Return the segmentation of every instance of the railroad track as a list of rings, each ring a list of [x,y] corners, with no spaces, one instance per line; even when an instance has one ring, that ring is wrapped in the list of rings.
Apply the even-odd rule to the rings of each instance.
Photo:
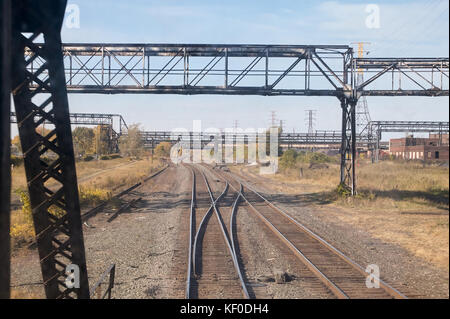
[[[151,179],[163,173],[169,166],[167,165],[161,169],[145,178],[142,181],[137,183],[115,195],[109,200],[105,201],[97,206],[82,214],[81,215],[82,221],[85,222],[90,218],[94,216],[105,207],[109,203],[111,199],[118,199],[127,194],[138,188]],[[128,208],[134,204],[134,202],[141,200],[139,199],[135,199],[125,204],[119,209],[119,211],[112,215],[115,216],[109,221],[111,221],[117,217],[122,211]]]
[[[188,266],[187,272],[185,298],[190,299],[196,299],[217,298],[224,299],[249,298],[243,275],[234,250],[235,245],[233,237],[229,234],[224,221],[223,208],[219,208],[218,202],[223,199],[229,188],[228,183],[222,183],[222,188],[220,194],[212,190],[211,182],[201,168],[194,166],[187,166],[191,169],[192,181],[192,191],[190,212]],[[234,210],[232,206],[228,210]]]
[[[248,207],[259,220],[263,224],[284,244],[299,261],[305,265],[309,272],[313,274],[335,297],[344,299],[351,298],[361,299],[366,298],[372,299],[385,298],[405,298],[407,297],[380,279],[380,288],[367,288],[366,283],[367,274],[364,269],[320,237],[301,224],[285,212],[270,202],[252,187],[229,172],[218,172],[205,165],[211,172],[220,178],[239,195],[236,200],[236,205],[241,200],[246,203]],[[233,230],[233,221],[228,229]],[[230,217],[232,222],[234,217]]]

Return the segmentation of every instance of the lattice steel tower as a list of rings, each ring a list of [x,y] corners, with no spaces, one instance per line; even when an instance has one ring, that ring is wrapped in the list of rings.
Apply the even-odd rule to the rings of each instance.
[[[306,110],[305,113],[306,113],[305,120],[306,124],[308,128],[308,133],[309,135],[313,135],[314,133],[314,128],[316,120],[316,110]]]
[[[369,135],[369,124],[371,120],[367,101],[366,96],[362,96],[358,101],[356,108],[356,132],[358,136],[365,136]],[[362,69],[357,69],[357,85],[360,85],[364,83],[364,73]],[[364,44],[370,44],[363,42],[358,42],[358,58],[364,58]]]

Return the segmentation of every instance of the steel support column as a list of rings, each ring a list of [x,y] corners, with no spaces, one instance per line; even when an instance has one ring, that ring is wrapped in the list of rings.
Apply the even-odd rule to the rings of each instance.
[[[356,154],[356,101],[343,97],[339,100],[341,101],[342,115],[342,131],[341,154],[340,184],[348,188],[352,195],[356,195],[356,167],[355,169]]]
[[[379,162],[380,148],[380,144],[382,136],[382,133],[379,126],[378,127],[376,133],[376,137],[375,154],[375,162],[377,163]]]
[[[0,100],[0,166],[0,227],[0,299],[6,299],[10,297],[10,192],[11,182],[10,159],[10,123],[9,119],[10,105],[10,65],[9,60],[10,56],[11,26],[11,0],[2,0],[0,4]]]
[[[24,162],[39,255],[44,287],[47,298],[89,298],[89,288],[86,264],[73,148],[60,33],[67,1],[42,0],[38,2],[24,1],[14,1],[13,8],[12,47],[11,62],[11,82],[20,138],[24,156]],[[67,288],[66,282],[66,268],[69,264],[78,266],[80,287]],[[30,73],[29,65],[38,58],[45,62]],[[36,129],[45,122],[49,122],[50,132],[46,134]],[[34,42],[42,36],[44,44],[37,46]],[[38,87],[34,90],[29,89],[32,84]],[[29,52],[26,56],[25,49]]]

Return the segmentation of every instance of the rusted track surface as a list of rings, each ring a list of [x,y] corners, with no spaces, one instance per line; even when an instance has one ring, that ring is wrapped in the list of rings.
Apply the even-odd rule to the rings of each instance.
[[[121,192],[111,197],[117,199],[129,193],[135,189],[139,187],[144,183],[157,176],[164,172],[168,167],[167,164],[166,166],[162,168],[162,169],[147,177],[141,182],[135,184]],[[103,208],[107,205],[109,201],[106,201],[93,208],[81,215],[82,221],[85,221],[90,218],[94,216]]]
[[[107,222],[109,223],[113,221],[115,219],[123,212],[127,210],[142,199],[142,197],[138,197],[140,198],[133,199],[130,201],[124,204],[112,215],[108,218]]]
[[[221,200],[228,190],[228,184],[226,183],[221,193],[215,198],[207,177],[198,167],[193,166],[189,166],[192,172],[192,178],[193,184],[192,189],[190,225],[190,229],[189,234],[190,238],[188,274],[186,285],[186,298],[237,298],[248,297],[248,293],[233,250],[233,245],[230,241],[217,204]]]
[[[366,283],[366,276],[368,275],[363,268],[342,253],[289,215],[271,203],[253,188],[230,173],[218,173],[214,171],[214,173],[228,181],[233,189],[240,190],[240,196],[259,219],[307,266],[310,271],[316,275],[327,288],[331,290],[337,298],[407,298],[403,294],[390,286],[386,283],[380,280],[380,288],[367,288]]]
[[[111,299],[112,294],[112,290],[114,286],[116,265],[115,264],[111,264],[108,268],[101,276],[97,283],[90,289],[90,298],[94,298],[96,293],[98,293],[98,299],[105,299],[106,296],[108,298],[106,299]],[[102,285],[105,281],[107,277],[109,277],[107,289],[102,293],[100,289]]]

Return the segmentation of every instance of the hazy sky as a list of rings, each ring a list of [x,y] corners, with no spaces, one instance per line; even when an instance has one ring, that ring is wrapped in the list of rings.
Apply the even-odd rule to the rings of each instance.
[[[371,42],[368,48],[370,57],[426,57],[449,57],[449,2],[445,0],[423,1],[384,1],[367,2],[352,0],[341,1],[259,0],[252,1],[238,0],[217,1],[213,0],[130,0],[126,1],[98,0],[69,0],[69,4],[76,4],[80,10],[80,28],[63,28],[63,42],[158,43],[200,43],[303,44],[349,44],[359,41]],[[122,113],[128,123],[141,123],[146,130],[168,130],[178,127],[192,128],[192,120],[202,120],[204,127],[232,127],[234,120],[238,120],[241,127],[265,127],[269,124],[270,110],[276,110],[278,118],[285,121],[287,130],[306,131],[305,120],[305,109],[317,109],[317,130],[340,129],[340,110],[337,98],[317,97],[256,97],[234,96],[118,95],[82,95],[70,94],[69,99],[71,112],[89,112]],[[371,117],[375,120],[449,120],[448,98],[388,97],[384,98],[368,98]],[[368,29],[365,24],[367,16],[366,7],[371,2],[380,7],[380,29]]]

